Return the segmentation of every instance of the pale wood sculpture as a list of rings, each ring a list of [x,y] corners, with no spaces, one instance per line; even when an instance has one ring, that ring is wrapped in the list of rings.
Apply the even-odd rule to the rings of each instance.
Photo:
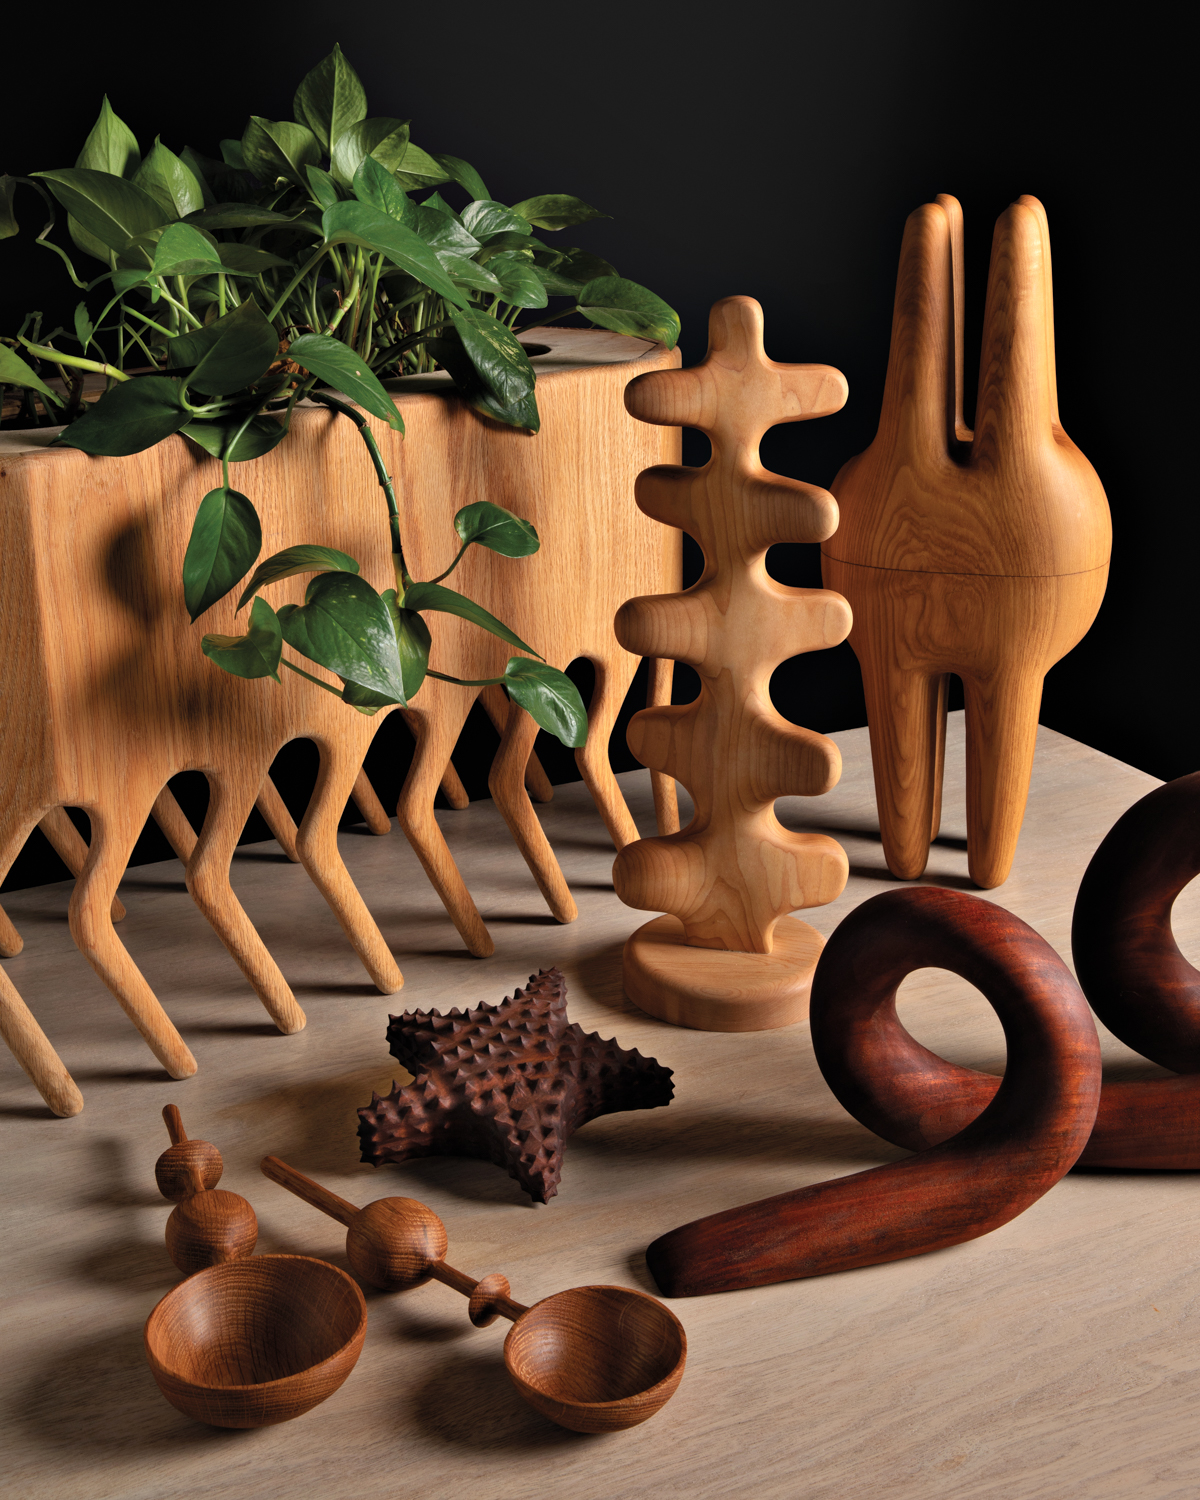
[[[220,1153],[211,1143],[187,1138],[178,1108],[171,1103],[162,1110],[172,1145],[160,1155],[155,1167],[156,1182],[163,1196],[177,1205],[168,1219],[165,1234],[167,1250],[176,1267],[188,1275],[212,1265],[248,1256],[253,1252],[258,1236],[257,1218],[250,1204],[242,1196],[214,1187],[224,1171]]]
[[[603,1114],[668,1105],[673,1095],[672,1070],[568,1021],[565,978],[558,968],[531,975],[527,986],[499,1003],[467,1011],[411,1012],[391,1017],[387,1033],[390,1051],[414,1078],[359,1110],[362,1160],[376,1166],[434,1155],[475,1157],[503,1166],[535,1202],[546,1202],[557,1193],[567,1139],[586,1122]]]
[[[909,216],[901,250],[890,358],[879,429],[871,447],[845,465],[832,486],[843,514],[840,528],[823,547],[823,581],[847,596],[855,612],[850,641],[862,667],[883,846],[889,869],[902,879],[920,876],[939,825],[948,673],[963,680],[967,728],[967,826],[970,876],[981,888],[995,887],[1008,877],[1026,802],[1044,675],[1087,633],[1105,592],[1111,543],[1109,512],[1100,480],[1058,422],[1049,241],[1046,214],[1037,199],[1023,196],[998,219],[992,248],[974,433],[963,420],[963,231],[960,204],[943,194]]]
[[[301,1416],[334,1393],[348,1377],[363,1349],[368,1313],[362,1291],[347,1273],[323,1261],[303,1256],[275,1254],[223,1262],[189,1277],[159,1301],[145,1324],[144,1348],[153,1376],[168,1403],[192,1418],[219,1427],[252,1428],[276,1424]]]
[[[597,1433],[623,1430],[648,1420],[672,1397],[683,1376],[687,1350],[685,1330],[670,1310],[642,1292],[615,1286],[585,1286],[556,1294],[529,1308],[512,1300],[507,1278],[495,1272],[477,1281],[444,1262],[448,1241],[444,1224],[428,1207],[411,1198],[393,1197],[375,1201],[361,1210],[272,1155],[261,1161],[263,1174],[348,1227],[346,1250],[352,1269],[369,1284],[384,1290],[404,1291],[435,1279],[469,1297],[468,1316],[476,1327],[486,1327],[500,1315],[514,1322],[503,1347],[507,1371],[523,1398],[549,1419],[574,1431]]]
[[[624,947],[625,991],[638,1007],[669,1021],[707,1030],[751,1030],[786,1025],[802,1018],[822,938],[788,912],[836,899],[848,876],[847,857],[833,838],[784,830],[772,811],[779,795],[820,795],[838,782],[840,752],[827,737],[789,724],[772,708],[770,674],[786,657],[839,644],[851,628],[850,608],[836,592],[786,587],[769,578],[764,555],[773,542],[820,542],[839,524],[836,501],[824,490],[770,473],[758,461],[759,439],[774,424],[829,415],[843,406],[848,389],[841,373],[825,365],[778,365],[764,354],[762,308],[748,297],[717,302],[710,315],[708,355],[698,368],[642,375],[625,391],[627,408],[643,422],[698,428],[712,440],[712,457],[703,469],[657,466],[638,477],[636,502],[648,516],[694,535],[704,552],[705,572],[687,593],[629,600],[616,615],[617,639],[633,653],[688,662],[700,673],[701,694],[688,706],[649,708],[635,716],[628,731],[629,746],[644,764],[685,784],[696,809],[686,830],[625,847],[613,867],[616,892],[630,906],[669,913],[639,929]]]
[[[890,1100],[904,1099],[904,1117],[941,1143],[908,1159],[799,1189],[695,1221],[658,1238],[647,1250],[647,1261],[659,1287],[670,1296],[699,1295],[852,1269],[941,1249],[983,1235],[1016,1217],[1053,1186],[1080,1158],[1096,1120],[1101,1088],[1100,1046],[1088,1006],[1067,966],[1036,932],[1004,909],[960,892],[924,887],[876,895],[849,914],[828,940],[813,983],[810,1018],[815,1057],[838,1102],[870,1128],[892,1140]],[[911,1038],[896,1016],[896,991],[906,975],[923,966],[949,969],[982,990],[1003,1025],[1009,1058],[1003,1080],[955,1067],[954,1074],[989,1081],[993,1098],[977,1120],[946,1120],[940,1074],[951,1067]]]
[[[10,644],[0,742],[0,881],[33,827],[59,807],[80,806],[90,815],[94,838],[71,901],[72,935],[173,1078],[194,1073],[195,1061],[112,927],[114,895],[135,840],[152,811],[187,867],[188,888],[283,1032],[303,1027],[303,1011],[229,886],[229,861],[252,805],[259,804],[287,850],[291,822],[266,774],[281,745],[296,737],[312,738],[322,754],[317,784],[294,845],[377,986],[388,994],[403,984],[400,972],[336,851],[337,820],[354,792],[380,831],[385,820],[360,768],[378,724],[286,672],[282,686],[228,678],[198,652],[201,631],[237,634],[234,592],[191,628],[178,595],[182,559],[199,499],[218,481],[219,467],[175,437],[129,459],[91,459],[77,450],[48,447],[52,433],[0,434],[0,634]],[[453,581],[562,667],[583,654],[597,667],[589,743],[577,759],[618,843],[637,835],[606,758],[609,733],[637,664],[611,637],[611,615],[632,586],[667,588],[678,584],[682,543],[627,504],[634,477],[649,461],[678,455],[679,434],[643,429],[625,414],[620,397],[631,369],[673,367],[679,355],[637,340],[571,329],[548,337],[558,360],[538,382],[543,427],[538,438],[483,422],[432,376],[416,388],[399,383],[409,442],[379,434],[404,509],[406,554],[415,576],[433,577],[454,553],[453,515],[465,504],[488,498],[534,520],[545,545],[535,557],[510,561],[472,549]],[[246,472],[262,522],[264,557],[300,539],[349,552],[380,589],[393,573],[379,489],[352,424],[314,408],[295,412],[290,438]],[[492,952],[490,939],[433,817],[438,783],[458,786],[448,758],[478,690],[430,680],[405,718],[419,742],[399,806],[401,822],[472,953]],[[566,921],[576,910],[522,783],[536,728],[524,711],[507,713],[491,789],[555,914]],[[77,1110],[78,1091],[8,979],[0,987],[0,1030],[53,1110]],[[511,648],[448,614],[439,618],[434,666],[464,679],[499,675]],[[165,783],[186,768],[204,770],[212,787],[208,815],[198,840]],[[0,955],[20,952],[21,937],[0,912]],[[277,605],[296,592],[291,580],[266,591]],[[653,692],[669,698],[669,676],[653,673]]]

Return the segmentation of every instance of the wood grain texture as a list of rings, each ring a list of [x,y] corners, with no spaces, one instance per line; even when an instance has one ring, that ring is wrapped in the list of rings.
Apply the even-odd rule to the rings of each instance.
[[[211,1143],[187,1138],[177,1106],[169,1103],[162,1112],[172,1144],[155,1163],[155,1179],[161,1194],[177,1204],[166,1223],[165,1240],[168,1252],[175,1266],[186,1275],[216,1264],[251,1255],[258,1238],[257,1218],[250,1204],[240,1195],[215,1188],[224,1170],[220,1153]]]
[[[982,991],[1003,1025],[1008,1052],[1006,1073],[985,1113],[952,1134],[937,1123],[942,1143],[903,1161],[799,1189],[693,1222],[658,1238],[647,1250],[647,1262],[660,1288],[670,1296],[694,1296],[867,1266],[941,1249],[989,1233],[1022,1213],[1070,1170],[1089,1139],[1100,1096],[1100,1051],[1089,1009],[1070,972],[1052,948],[1021,920],[1000,908],[960,892],[923,888],[879,894],[850,914],[831,937],[816,968],[810,1013],[814,1053],[829,1086],[850,1114],[874,1129],[874,1094],[881,1089],[904,1095],[910,1116],[937,1118],[942,1094],[925,1080],[942,1065],[903,1029],[895,1012],[896,990],[910,971],[932,965],[960,975]]]
[[[363,1348],[368,1313],[361,1291],[345,1272],[320,1260],[295,1255],[270,1255],[227,1262],[192,1275],[159,1302],[145,1324],[144,1351],[161,1392],[172,1405],[192,1418],[219,1427],[254,1428],[295,1419],[329,1397],[347,1379]]]
[[[961,207],[945,194],[909,216],[901,251],[888,372],[878,433],[870,447],[844,466],[832,485],[843,515],[837,533],[823,543],[823,580],[846,595],[855,611],[850,640],[862,666],[884,848],[893,873],[908,880],[922,874],[937,827],[947,673],[962,677],[968,722],[968,839],[971,879],[987,889],[1007,880],[1025,807],[1043,677],[1088,630],[1104,595],[1111,544],[1109,513],[1100,479],[1060,425],[1057,406],[1049,234],[1045,210],[1028,195],[1010,206],[997,222],[990,263],[975,428],[963,418],[963,236]]]
[[[776,924],[791,911],[831,901],[844,888],[846,858],[833,839],[785,831],[772,808],[779,795],[819,795],[835,784],[841,768],[837,750],[826,737],[788,724],[770,703],[770,674],[788,656],[839,644],[851,627],[846,600],[826,590],[788,588],[769,578],[765,551],[776,541],[822,541],[837,527],[837,505],[827,492],[765,471],[758,456],[760,438],[774,424],[831,414],[846,402],[846,380],[829,366],[777,364],[764,355],[762,309],[750,297],[719,301],[710,314],[708,354],[699,368],[642,375],[626,390],[626,405],[642,422],[697,427],[712,440],[712,457],[702,469],[657,466],[637,479],[637,504],[650,517],[693,534],[705,554],[703,575],[687,593],[628,600],[616,616],[617,637],[629,650],[648,657],[686,661],[700,673],[700,695],[688,706],[649,708],[632,719],[627,737],[634,754],[654,772],[671,776],[689,790],[696,811],[685,830],[625,847],[614,865],[614,886],[626,904],[677,916],[687,940],[675,953],[676,974],[669,991],[660,990],[656,931],[640,930],[625,949],[626,992],[653,1015],[703,1029],[748,1029],[789,1024],[803,1016],[812,966],[796,968],[790,1006],[774,985],[769,1003],[754,1004],[756,956],[771,955]],[[687,1000],[689,977],[711,988],[715,967],[692,950],[714,949],[748,956],[722,965],[734,982],[721,1007]]]
[[[112,901],[135,841],[152,811],[187,867],[188,889],[280,1029],[293,1034],[306,1020],[287,981],[229,886],[229,860],[255,803],[303,863],[380,991],[393,993],[403,976],[337,853],[336,826],[378,725],[300,680],[243,682],[225,675],[198,652],[200,633],[238,633],[232,594],[191,627],[177,584],[193,515],[218,468],[175,437],[131,458],[99,459],[49,445],[53,433],[0,434],[0,630],[13,644],[8,673],[12,709],[0,721],[0,880],[34,825],[66,804],[87,810],[94,835],[70,908],[75,941],[173,1078],[190,1076],[196,1062],[114,931]],[[397,382],[410,439],[381,439],[403,501],[406,554],[418,577],[439,573],[454,553],[453,515],[462,505],[487,497],[536,521],[545,550],[521,563],[475,548],[455,576],[458,585],[565,666],[580,653],[597,662],[590,748],[580,752],[580,766],[615,835],[628,837],[632,828],[607,762],[607,737],[637,663],[612,641],[611,616],[631,587],[678,585],[681,539],[643,518],[629,502],[634,476],[648,461],[678,455],[678,434],[642,428],[624,413],[620,397],[630,369],[672,366],[679,356],[639,340],[575,330],[547,337],[556,352],[539,387],[544,430],[538,439],[482,422],[443,384]],[[296,413],[289,441],[255,464],[250,488],[263,525],[264,556],[300,539],[350,552],[380,589],[392,580],[385,514],[374,475],[351,425],[313,407]],[[472,951],[484,955],[493,945],[433,817],[433,797],[476,691],[430,681],[408,718],[419,745],[401,800],[401,820]],[[493,776],[496,795],[557,917],[569,921],[576,909],[522,784],[535,730],[525,714],[512,714]],[[317,787],[298,832],[268,781],[269,766],[284,742],[308,736],[321,751]],[[453,617],[443,616],[435,664],[454,675],[473,678],[500,673],[509,648]],[[186,768],[205,771],[212,789],[206,823],[197,839],[165,783]],[[10,1026],[32,1076],[46,1076],[30,1016]],[[67,589],[88,629],[64,628],[59,604]],[[20,952],[20,937],[6,919],[0,926],[2,952]],[[277,605],[295,589],[291,583],[266,590]],[[579,583],[564,585],[563,570],[581,569]],[[13,989],[10,1015],[23,1004]]]

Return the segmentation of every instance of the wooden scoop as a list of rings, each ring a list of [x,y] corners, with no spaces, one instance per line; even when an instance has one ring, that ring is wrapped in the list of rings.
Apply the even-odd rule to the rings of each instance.
[[[214,1188],[223,1173],[223,1162],[217,1147],[205,1141],[187,1139],[178,1108],[170,1103],[162,1110],[172,1144],[157,1160],[154,1173],[161,1194],[178,1205],[168,1219],[165,1235],[167,1248],[173,1262],[186,1275],[223,1262],[249,1256],[257,1243],[258,1225],[252,1206],[239,1195]]]
[[[554,1295],[529,1308],[511,1300],[508,1279],[496,1272],[478,1281],[446,1264],[447,1233],[441,1220],[423,1203],[404,1197],[383,1198],[359,1209],[272,1155],[261,1161],[263,1174],[348,1227],[346,1251],[352,1268],[366,1283],[385,1290],[405,1290],[435,1279],[468,1296],[471,1323],[482,1328],[501,1315],[513,1322],[504,1344],[505,1364],[514,1383],[526,1401],[559,1425],[581,1432],[613,1432],[645,1422],[665,1404],[680,1383],[686,1359],[686,1335],[677,1318],[662,1303],[634,1289],[606,1286],[576,1288]]]

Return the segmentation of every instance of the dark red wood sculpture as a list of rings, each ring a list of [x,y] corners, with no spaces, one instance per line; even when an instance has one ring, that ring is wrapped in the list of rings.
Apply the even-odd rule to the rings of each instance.
[[[363,1161],[376,1165],[434,1155],[475,1157],[503,1166],[536,1202],[546,1202],[557,1192],[566,1140],[580,1126],[602,1114],[667,1105],[673,1095],[672,1070],[567,1021],[565,977],[556,967],[530,977],[529,984],[495,1006],[485,1004],[472,1011],[410,1012],[391,1017],[387,1035],[391,1052],[415,1078],[359,1110]]]
[[[645,1256],[656,1281],[667,1296],[699,1295],[844,1270],[945,1248],[989,1232],[1020,1214],[1065,1174],[1080,1155],[1094,1123],[1100,1092],[1100,1054],[1096,1031],[1084,997],[1064,963],[1039,935],[1008,911],[963,893],[927,887],[884,893],[862,904],[839,925],[822,954],[813,985],[810,1017],[815,1051],[831,1088],[851,1113],[890,1140],[891,1114],[876,1108],[880,1094],[901,1100],[910,1131],[933,1130],[942,1143],[906,1160],[769,1198],[684,1225],[653,1242]],[[941,1073],[950,1066],[916,1042],[900,1024],[895,1009],[896,989],[907,974],[926,965],[949,969],[980,988],[1004,1026],[1009,1059],[1003,1080],[957,1068],[991,1087],[988,1106],[958,1128],[942,1131],[947,1096]]]

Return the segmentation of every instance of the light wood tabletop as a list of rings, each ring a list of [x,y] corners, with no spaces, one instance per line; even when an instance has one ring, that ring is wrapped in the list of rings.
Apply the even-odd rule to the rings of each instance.
[[[604,1282],[654,1292],[642,1255],[653,1238],[696,1216],[901,1157],[840,1109],[815,1066],[806,1024],[753,1034],[682,1031],[637,1012],[620,991],[622,944],[644,915],[621,905],[611,890],[612,847],[585,787],[574,783],[538,811],[581,911],[573,925],[554,922],[490,801],[437,815],[497,945],[491,958],[470,959],[403,837],[342,832],[342,855],[406,975],[399,996],[377,994],[314,885],[270,843],[238,850],[232,881],[309,1016],[303,1032],[279,1035],[168,862],[131,869],[121,886],[124,941],[198,1059],[195,1078],[171,1082],[74,947],[67,926],[67,883],[19,891],[3,899],[27,946],[4,965],[86,1094],[82,1115],[54,1119],[7,1051],[0,1049],[0,1491],[16,1500],[156,1500],[160,1497],[520,1497],[541,1493],[577,1500],[746,1496],[812,1500],[1089,1500],[1194,1496],[1200,1488],[1200,1345],[1194,1339],[1200,1187],[1190,1174],[1072,1172],[1024,1214],[989,1236],[931,1255],[812,1280],[669,1303],[688,1333],[688,1366],[676,1396],[650,1422],[620,1434],[587,1437],[554,1427],[519,1398],[502,1364],[503,1324],[473,1329],[462,1298],[436,1281],[400,1295],[369,1291],[366,1348],[347,1382],[297,1422],[253,1431],[218,1430],[191,1421],[163,1401],[142,1353],[142,1324],[178,1277],[163,1242],[170,1206],[156,1191],[153,1164],[167,1142],[160,1111],[177,1102],[192,1135],[215,1143],[226,1161],[221,1187],[246,1196],[259,1218],[259,1251],[317,1256],[345,1268],[345,1229],[259,1174],[259,1159],[272,1152],[358,1206],[391,1194],[420,1198],[445,1221],[457,1265],[504,1274],[525,1305],[571,1286]],[[559,1196],[538,1207],[500,1169],[480,1161],[435,1159],[375,1170],[359,1163],[355,1110],[400,1074],[383,1041],[389,1011],[495,1002],[551,963],[567,974],[569,1018],[676,1070],[670,1107],[595,1119],[569,1141]],[[1026,818],[1011,877],[989,897],[1019,914],[1067,958],[1073,894],[1093,849],[1118,815],[1157,783],[1147,775],[1042,728]],[[852,874],[841,898],[804,914],[824,934],[865,897],[891,887],[879,840],[865,728],[833,735],[845,759],[841,784],[823,798],[780,801],[785,826],[833,835],[846,848]],[[999,1072],[1004,1040],[987,1002],[952,975],[924,969],[904,983],[900,1012],[921,1041],[953,1061]],[[944,816],[925,881],[967,890],[961,715],[951,715]],[[1191,958],[1200,948],[1200,895],[1190,888],[1176,906],[1176,933]],[[1125,1078],[1160,1074],[1100,1029],[1108,1074]],[[620,778],[642,832],[654,829],[648,772]]]

